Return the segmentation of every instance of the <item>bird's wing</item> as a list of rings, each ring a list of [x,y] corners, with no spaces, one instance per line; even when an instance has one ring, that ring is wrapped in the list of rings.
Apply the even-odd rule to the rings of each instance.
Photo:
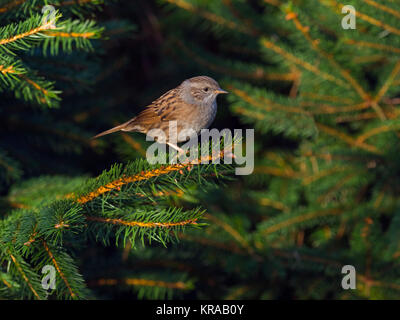
[[[153,128],[159,128],[163,129],[169,121],[178,121],[178,131],[179,129],[179,120],[183,118],[184,119],[185,110],[185,106],[179,97],[176,92],[177,88],[176,88],[169,91],[156,100],[125,125],[124,130],[128,131],[135,130],[146,131]]]
[[[179,131],[182,126],[178,120],[180,119],[184,119],[185,108],[183,103],[179,97],[179,86],[167,92],[154,101],[135,117],[124,123],[101,133],[93,137],[93,139],[118,131],[136,131],[144,133],[153,128],[159,128],[164,130],[168,127],[169,121],[177,121],[177,128]]]
[[[154,101],[153,101],[149,107],[153,109],[156,113],[160,115],[164,110],[168,108],[176,102],[178,102],[179,98],[179,87],[178,87],[168,91],[164,94]]]

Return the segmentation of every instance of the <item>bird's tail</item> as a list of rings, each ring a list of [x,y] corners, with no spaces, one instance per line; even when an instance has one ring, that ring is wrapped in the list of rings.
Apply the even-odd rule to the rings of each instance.
[[[95,139],[100,137],[106,135],[122,130],[126,128],[127,124],[128,124],[133,120],[131,120],[127,122],[110,129],[102,132],[92,137],[91,139]]]

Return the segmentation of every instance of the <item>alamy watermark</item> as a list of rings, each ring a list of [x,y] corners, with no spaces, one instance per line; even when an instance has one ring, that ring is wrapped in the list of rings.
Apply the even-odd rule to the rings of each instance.
[[[347,15],[343,17],[341,22],[342,28],[346,30],[349,29],[356,29],[356,9],[351,5],[346,5],[342,7],[342,14],[346,14]]]
[[[57,12],[54,6],[50,5],[45,5],[42,9],[41,11],[43,15],[42,22],[42,23],[44,26],[48,25],[48,29],[55,29],[56,27],[56,14]]]
[[[224,129],[220,131],[216,129],[202,129],[199,134],[194,129],[184,129],[177,132],[177,121],[169,121],[168,132],[158,129],[153,129],[148,131],[146,137],[146,141],[156,141],[146,150],[146,158],[149,163],[154,164],[158,163],[161,164],[190,163],[197,164],[219,164],[223,160],[223,164],[232,164],[233,162],[239,166],[235,168],[235,175],[248,175],[252,173],[254,169],[254,129],[234,129],[233,132],[229,129]],[[178,142],[185,142],[182,146],[178,147]],[[167,145],[170,145],[168,156],[167,158]]]
[[[355,289],[356,289],[356,270],[354,266],[350,265],[346,265],[342,267],[341,273],[346,275],[342,278],[342,280],[341,285],[344,290]]]
[[[49,290],[49,289],[53,290],[56,289],[56,271],[54,266],[50,265],[46,265],[42,268],[41,273],[44,274],[44,275],[41,281],[42,288],[45,290]]]

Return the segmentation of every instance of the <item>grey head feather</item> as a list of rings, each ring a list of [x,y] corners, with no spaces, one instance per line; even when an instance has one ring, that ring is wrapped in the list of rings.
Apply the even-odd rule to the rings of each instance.
[[[180,93],[181,99],[185,102],[193,105],[205,107],[207,106],[211,107],[219,93],[218,90],[222,90],[217,82],[213,79],[207,76],[199,76],[197,77],[189,78],[181,83],[180,88]]]

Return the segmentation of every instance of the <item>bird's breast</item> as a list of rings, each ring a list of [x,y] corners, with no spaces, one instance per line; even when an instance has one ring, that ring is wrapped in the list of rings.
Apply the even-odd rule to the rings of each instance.
[[[167,137],[167,140],[172,140],[177,139],[177,142],[183,142],[188,140],[192,136],[197,136],[201,130],[209,127],[212,123],[215,118],[217,110],[217,105],[215,101],[210,105],[192,105],[190,109],[188,107],[184,110],[185,112],[180,114],[179,118],[172,121],[176,121],[176,127],[170,127],[172,122],[165,122],[166,127],[162,127],[159,129],[163,130]],[[171,134],[175,135],[177,134],[179,136],[171,136]],[[158,141],[163,141],[159,137]]]
[[[195,131],[197,132],[195,133],[200,133],[201,129],[205,129],[209,127],[211,125],[215,118],[217,110],[217,105],[215,100],[211,105],[200,106],[196,106],[190,118],[187,122],[187,126]]]

